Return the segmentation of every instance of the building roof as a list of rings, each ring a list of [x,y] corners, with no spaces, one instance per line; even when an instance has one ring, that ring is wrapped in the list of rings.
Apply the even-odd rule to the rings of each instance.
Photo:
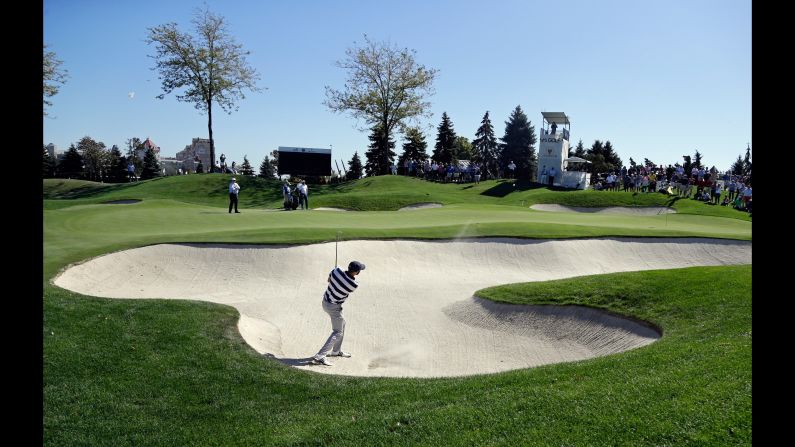
[[[570,121],[564,112],[542,112],[543,118],[550,124],[554,122],[559,125],[562,124],[570,125]]]

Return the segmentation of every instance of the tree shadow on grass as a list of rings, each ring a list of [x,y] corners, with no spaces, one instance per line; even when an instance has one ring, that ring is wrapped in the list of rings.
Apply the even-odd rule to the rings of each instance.
[[[504,180],[479,194],[494,197],[504,197],[513,192],[540,189],[547,189],[551,191],[570,192],[580,191],[577,189],[554,186],[544,185],[540,183],[522,180],[522,181]]]

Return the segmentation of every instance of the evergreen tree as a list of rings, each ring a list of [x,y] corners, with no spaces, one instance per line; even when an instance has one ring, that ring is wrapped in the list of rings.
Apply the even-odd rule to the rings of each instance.
[[[576,147],[574,152],[574,156],[579,157],[584,159],[586,156],[586,151],[583,144],[582,140],[580,139]]]
[[[266,155],[263,160],[259,168],[259,177],[269,179],[275,178],[275,171],[272,163],[271,162],[270,158]]]
[[[654,162],[650,161],[648,158],[644,158],[644,166],[648,169],[653,168],[656,166]]]
[[[358,179],[362,177],[362,169],[363,169],[361,161],[357,150],[348,164],[347,177],[348,180],[353,180]]]
[[[141,179],[149,179],[157,177],[162,176],[162,172],[158,161],[153,149],[151,147],[146,150],[144,157],[142,173],[141,174]]]
[[[737,175],[742,175],[744,172],[744,161],[741,156],[742,155],[738,155],[737,159],[733,164],[731,168],[732,174]]]
[[[503,170],[507,172],[507,167],[512,160],[516,165],[516,179],[527,179],[533,182],[537,168],[537,160],[534,146],[537,140],[534,129],[527,117],[518,104],[506,123],[505,133],[502,138],[501,151],[499,162]]]
[[[427,143],[424,136],[418,127],[409,127],[405,133],[405,141],[403,145],[403,152],[398,160],[398,165],[402,167],[406,160],[414,161],[416,163],[422,163],[429,159],[426,151],[427,147]]]
[[[750,145],[748,145],[747,148],[745,157],[743,161],[743,175],[750,175],[752,170],[751,154]]]
[[[472,160],[473,154],[473,147],[467,137],[461,136],[457,136],[455,141],[454,148],[454,152],[453,157],[458,160]]]
[[[244,176],[252,176],[254,175],[254,171],[250,163],[247,158],[247,155],[244,155],[244,159],[240,169],[241,174]]]
[[[279,177],[278,164],[279,158],[279,154],[278,150],[273,150],[270,155],[271,155],[270,162],[273,168],[273,173],[278,177]]]
[[[631,168],[635,168],[637,165],[637,164],[633,159],[631,156],[629,159],[629,161]]]
[[[693,166],[699,169],[703,168],[702,162],[701,164],[702,158],[702,153],[701,155],[697,149],[694,156]]]
[[[442,120],[437,129],[438,133],[437,134],[435,148],[433,152],[432,159],[440,163],[448,164],[452,162],[455,157],[455,145],[456,135],[451,121],[447,113],[443,111]]]
[[[369,149],[366,153],[366,158],[365,171],[368,176],[385,175],[390,173],[390,167],[394,160],[395,153],[393,150],[395,146],[395,142],[385,135],[385,133],[380,125],[375,125],[369,137],[371,142]],[[384,147],[385,141],[387,145]]]
[[[473,151],[473,160],[482,164],[482,170],[485,179],[490,176],[496,177],[498,170],[498,146],[491,121],[487,110],[482,120],[481,124],[476,133],[476,138],[472,141]]]
[[[684,162],[683,167],[685,175],[689,177],[691,176],[691,172],[693,167],[693,164],[690,156],[685,155],[684,157],[683,155]]]
[[[65,178],[73,178],[77,179],[82,177],[83,167],[83,161],[82,157],[73,143],[65,154],[64,159],[57,165],[56,170],[58,177]]]
[[[126,155],[128,163],[131,159],[132,161],[136,172],[140,172],[143,168],[143,160],[137,156],[137,151],[143,148],[143,143],[137,136],[127,140],[127,151]]]
[[[605,159],[605,163],[608,165],[610,170],[619,170],[622,166],[622,161],[621,159],[614,150],[610,141],[608,139],[605,143],[603,153]]]
[[[113,145],[108,155],[109,173],[109,181],[114,182],[124,182],[128,181],[127,160],[121,153],[117,145]]]
[[[607,154],[606,146],[599,140],[595,140],[590,149],[588,150],[585,158],[591,162],[592,173],[601,173],[613,171],[613,166],[607,158],[609,156],[615,156],[612,153],[612,146],[610,149],[611,154]],[[630,162],[631,166],[635,167],[636,163],[630,157]]]
[[[44,178],[50,178],[55,176],[55,170],[57,163],[55,157],[51,156],[46,146],[43,146],[43,157],[42,155],[43,163],[43,169],[42,173]]]
[[[196,173],[201,174],[199,173],[204,173],[204,169],[203,165],[201,161],[199,161],[196,167]]]

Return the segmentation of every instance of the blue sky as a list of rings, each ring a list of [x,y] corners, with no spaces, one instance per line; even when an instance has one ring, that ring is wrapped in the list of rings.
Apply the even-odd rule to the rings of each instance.
[[[64,150],[84,136],[124,149],[129,137],[151,138],[166,156],[173,156],[197,137],[208,138],[207,118],[189,103],[178,102],[173,94],[162,100],[155,98],[161,92],[154,66],[154,46],[146,45],[147,28],[174,21],[186,32],[196,8],[206,5],[211,11],[224,16],[234,37],[250,54],[248,61],[261,74],[262,93],[247,93],[236,112],[227,114],[214,107],[213,130],[217,151],[240,163],[245,153],[256,168],[266,154],[280,146],[333,148],[333,159],[349,161],[356,150],[363,159],[369,142],[361,121],[326,109],[324,87],[343,88],[346,73],[334,64],[345,57],[346,49],[363,42],[363,36],[416,50],[416,62],[439,70],[431,100],[433,117],[422,121],[431,154],[442,112],[447,112],[458,135],[472,139],[487,109],[498,138],[504,135],[505,121],[519,104],[539,133],[542,111],[564,112],[570,117],[572,146],[581,138],[588,148],[595,139],[610,140],[624,163],[646,157],[657,163],[676,163],[699,150],[706,165],[726,170],[751,142],[751,0],[626,0],[545,2],[521,0],[472,1],[468,0],[377,2],[369,1],[199,1],[191,0],[149,1],[44,0],[44,40],[70,73],[43,122],[43,141]],[[397,137],[397,153],[402,152],[402,137]]]

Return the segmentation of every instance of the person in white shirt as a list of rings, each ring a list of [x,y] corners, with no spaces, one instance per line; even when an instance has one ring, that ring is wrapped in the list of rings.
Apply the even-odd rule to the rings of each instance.
[[[301,180],[297,187],[299,194],[299,203],[302,209],[308,210],[308,187],[305,182],[305,180]]]
[[[553,186],[555,177],[557,173],[557,172],[554,166],[550,168],[548,172],[549,186]]]
[[[511,160],[508,166],[510,178],[515,178],[514,175],[514,174],[516,167],[515,163]]]
[[[236,178],[233,177],[230,182],[229,187],[229,197],[230,201],[229,206],[229,213],[232,213],[232,209],[234,205],[235,213],[239,213],[238,208],[238,195],[240,187],[236,182]]]

